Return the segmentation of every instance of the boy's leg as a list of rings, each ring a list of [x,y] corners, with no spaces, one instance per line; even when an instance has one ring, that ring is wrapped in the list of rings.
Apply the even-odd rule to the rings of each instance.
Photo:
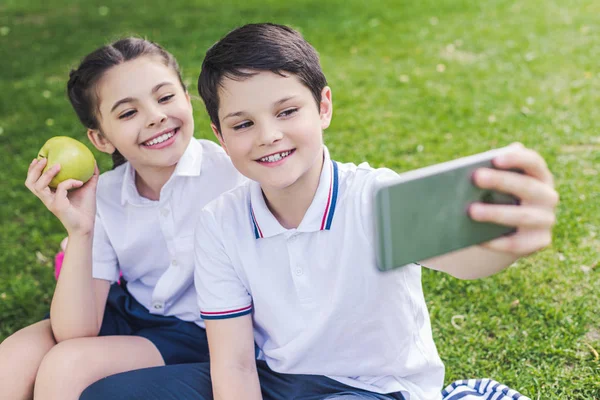
[[[142,368],[164,365],[163,358],[154,344],[146,338],[135,336],[107,336],[103,337],[95,337],[71,339],[60,343],[52,348],[42,361],[36,377],[34,392],[34,399],[55,400],[75,400],[87,386],[96,381],[110,375]]]
[[[403,400],[404,398],[400,393],[390,394],[379,394],[351,387],[326,377],[317,375],[288,374],[284,374],[272,371],[264,361],[257,361],[257,369],[259,376],[262,394],[264,400],[280,400],[284,399],[305,400],[380,400]]]
[[[35,378],[43,358],[56,344],[52,332],[49,320],[44,320],[29,326],[18,331],[3,341],[0,345],[0,387],[2,392],[3,398],[20,400],[32,398]]]
[[[115,400],[213,400],[210,376],[210,364],[206,363],[184,364],[172,365],[138,370],[110,376],[91,385],[82,394],[79,400],[104,400],[108,399]]]

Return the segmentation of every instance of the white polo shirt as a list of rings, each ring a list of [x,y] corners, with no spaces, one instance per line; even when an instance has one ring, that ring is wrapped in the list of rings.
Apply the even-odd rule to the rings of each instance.
[[[162,188],[159,201],[153,201],[140,196],[135,185],[135,171],[128,162],[100,176],[97,192],[97,209],[93,245],[93,277],[114,282],[118,279],[120,270],[126,280],[129,292],[153,314],[177,317],[186,321],[193,321],[202,327],[193,280],[194,261],[193,248],[193,235],[200,211],[204,205],[222,193],[231,189],[245,181],[232,165],[230,159],[218,145],[207,140],[199,140],[192,138],[173,174]]]
[[[297,230],[282,227],[266,206],[261,189],[256,182],[249,182],[221,196],[202,211],[196,231],[195,247],[196,261],[195,279],[202,318],[207,319],[232,318],[252,312],[255,340],[261,351],[259,358],[266,360],[270,368],[279,373],[324,375],[348,385],[380,393],[403,391],[406,398],[412,400],[441,400],[444,369],[433,341],[429,317],[421,286],[421,267],[413,264],[382,274],[376,269],[373,233],[372,198],[376,185],[397,175],[389,169],[373,169],[367,165],[341,164],[331,161],[325,148],[325,158],[318,188],[312,203]]]

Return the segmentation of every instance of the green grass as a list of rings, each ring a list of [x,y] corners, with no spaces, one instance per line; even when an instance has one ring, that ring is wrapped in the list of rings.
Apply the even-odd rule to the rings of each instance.
[[[60,224],[23,185],[28,164],[46,139],[62,133],[87,140],[64,94],[68,72],[82,56],[99,45],[125,34],[139,34],[161,43],[178,58],[192,94],[205,49],[230,29],[246,22],[270,21],[293,25],[318,49],[334,95],[334,120],[325,139],[335,159],[388,166],[403,171],[519,141],[542,152],[555,175],[561,198],[552,247],[489,279],[465,282],[433,271],[424,271],[424,286],[439,352],[447,367],[447,382],[459,378],[492,377],[536,399],[600,399],[600,362],[591,349],[600,350],[600,138],[596,130],[600,100],[600,2],[593,0],[430,0],[420,1],[352,0],[283,2],[270,0],[235,2],[225,0],[218,2],[180,0],[127,3],[118,1],[6,0],[0,4],[0,183],[0,220],[0,341],[17,329],[38,320],[47,311],[53,288],[52,258],[64,233]],[[205,112],[200,101],[195,103],[196,137],[212,137]],[[110,167],[110,159],[97,153],[102,171]]]

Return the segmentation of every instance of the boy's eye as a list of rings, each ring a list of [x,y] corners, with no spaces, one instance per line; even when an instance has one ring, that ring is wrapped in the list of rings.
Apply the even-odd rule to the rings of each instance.
[[[249,121],[246,121],[242,123],[234,126],[233,129],[233,130],[237,130],[235,131],[242,129],[247,128],[253,125],[253,122]]]
[[[278,116],[283,117],[287,117],[292,115],[298,111],[298,108],[290,108],[292,109],[288,109],[281,112]]]
[[[176,95],[173,94],[168,95],[164,96],[159,99],[159,103],[162,103],[167,101],[171,99]]]
[[[132,116],[136,113],[136,110],[130,110],[118,116],[119,119],[124,119],[128,118]]]

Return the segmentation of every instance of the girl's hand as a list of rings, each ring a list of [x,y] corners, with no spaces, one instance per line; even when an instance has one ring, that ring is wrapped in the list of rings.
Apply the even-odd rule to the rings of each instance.
[[[93,175],[88,182],[84,183],[78,180],[70,179],[59,184],[55,191],[48,186],[52,179],[60,170],[60,165],[55,165],[42,174],[43,170],[47,163],[47,159],[34,159],[29,167],[25,186],[40,199],[49,210],[59,219],[66,229],[69,235],[76,234],[92,234],[94,225],[96,208],[96,190],[99,173],[97,164]]]
[[[520,205],[496,205],[476,203],[471,206],[469,211],[471,218],[477,221],[494,223],[518,228],[514,234],[502,237],[483,244],[483,247],[499,252],[513,255],[517,257],[527,255],[548,246],[552,240],[552,227],[555,222],[555,208],[560,198],[554,188],[553,177],[544,160],[538,153],[518,143],[513,145],[514,151],[497,157],[494,161],[495,166],[502,169],[516,169],[523,170],[522,174],[514,172],[491,169],[480,169],[475,172],[474,177],[475,184],[481,188],[495,190],[513,195],[521,200]]]

